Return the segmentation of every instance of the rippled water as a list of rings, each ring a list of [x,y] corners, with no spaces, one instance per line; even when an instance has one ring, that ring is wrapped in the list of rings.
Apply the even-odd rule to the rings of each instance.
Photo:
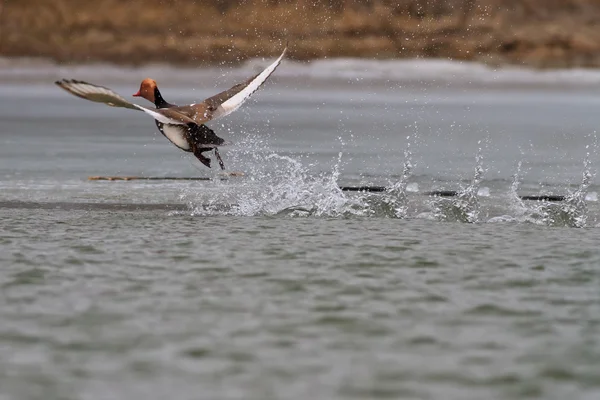
[[[0,399],[165,399],[341,399],[360,398],[469,399],[595,399],[600,397],[600,266],[596,136],[598,89],[550,84],[540,87],[438,85],[432,80],[406,86],[402,81],[340,81],[282,78],[258,93],[254,102],[213,129],[235,144],[221,152],[229,170],[244,172],[244,176],[224,178],[168,144],[143,115],[84,102],[43,83],[5,83],[0,92]],[[207,176],[213,181],[87,181],[90,175]],[[181,103],[204,97],[216,89],[193,91],[168,80],[162,87],[166,98]],[[81,69],[76,77],[111,86],[126,95],[138,85],[93,80],[93,70]],[[338,185],[386,185],[391,189],[383,193],[346,193]],[[559,194],[567,199],[556,203],[522,201],[519,194]],[[457,190],[457,198],[432,198],[426,191]],[[227,87],[227,78],[217,77],[218,84]]]

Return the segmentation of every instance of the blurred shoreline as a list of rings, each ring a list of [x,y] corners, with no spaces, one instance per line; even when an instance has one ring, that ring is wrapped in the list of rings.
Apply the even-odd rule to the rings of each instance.
[[[493,66],[516,65],[538,68],[600,68],[600,2],[592,0],[344,0],[318,2],[271,0],[262,1],[200,0],[99,0],[93,3],[74,0],[0,0],[0,57],[9,58],[29,57],[50,60],[62,64],[89,64],[106,63],[131,66],[166,64],[177,66],[192,66],[237,63],[256,58],[274,56],[280,52],[286,41],[290,42],[289,58],[296,60],[313,60],[345,57],[371,59],[439,59],[478,62]]]

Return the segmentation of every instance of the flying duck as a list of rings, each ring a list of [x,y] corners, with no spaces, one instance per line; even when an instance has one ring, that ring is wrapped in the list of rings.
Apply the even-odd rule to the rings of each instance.
[[[193,152],[196,157],[205,165],[210,168],[212,161],[201,153],[213,150],[222,170],[226,169],[216,146],[226,143],[222,138],[218,137],[212,129],[203,124],[190,124],[185,128],[187,141],[191,143],[190,149],[184,150]],[[141,97],[155,104],[157,109],[178,107],[177,105],[169,103],[163,98],[155,80],[148,78],[142,81],[139,91],[132,96],[137,97]],[[176,138],[180,134],[181,126],[173,126],[154,120],[160,132],[177,146],[181,148],[176,142],[170,139],[170,135],[174,134]],[[174,128],[175,132],[171,132]]]
[[[213,130],[204,125],[206,122],[224,117],[235,111],[264,83],[280,64],[287,50],[287,46],[279,58],[261,72],[244,82],[236,85],[229,89],[206,99],[200,103],[181,106],[171,104],[164,100],[155,81],[149,78],[142,81],[139,91],[132,96],[142,97],[155,104],[156,109],[151,109],[130,102],[108,88],[77,80],[69,80],[65,79],[55,82],[59,87],[76,96],[91,101],[103,103],[113,107],[126,108],[144,112],[153,117],[160,132],[177,147],[186,152],[191,152],[205,165],[210,168],[211,160],[201,153],[214,150],[222,170],[224,165],[216,146],[224,145],[225,141],[216,135]]]

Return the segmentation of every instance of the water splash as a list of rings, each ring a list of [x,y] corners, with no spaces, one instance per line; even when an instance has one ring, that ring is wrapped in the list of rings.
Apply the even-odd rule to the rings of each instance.
[[[476,157],[476,162],[475,173],[470,185],[458,194],[459,205],[466,214],[468,222],[473,223],[478,221],[479,215],[479,206],[478,195],[485,171],[483,167],[483,161],[482,148],[480,145]],[[478,142],[479,145],[482,142]]]
[[[411,143],[410,141],[411,137],[407,135],[407,146],[404,152],[404,161],[402,174],[399,180],[389,186],[387,192],[383,195],[383,199],[391,209],[394,217],[401,218],[406,218],[408,210],[407,191],[407,187],[413,170],[412,153],[410,147]]]
[[[520,199],[516,192],[518,188],[518,183],[513,182],[514,187],[511,187],[511,197],[516,205],[515,210],[517,213],[518,221],[548,226],[563,226],[580,228],[588,225],[588,210],[587,203],[588,191],[594,176],[591,166],[590,150],[589,145],[586,148],[586,155],[583,162],[583,170],[581,183],[575,191],[568,194],[562,202],[558,203],[550,203],[543,201],[538,201],[527,204]]]
[[[482,147],[479,146],[475,159],[476,162],[474,175],[469,185],[458,192],[457,196],[453,198],[445,198],[433,200],[434,215],[437,219],[445,221],[453,221],[471,223],[475,223],[479,221],[479,214],[480,210],[479,205],[478,195],[485,171],[483,167],[483,162]],[[481,146],[481,140],[477,143]]]
[[[585,227],[587,222],[588,216],[586,197],[594,175],[591,170],[591,166],[589,144],[586,148],[586,154],[583,165],[585,166],[582,175],[582,180],[577,190],[567,196],[564,202],[562,209],[570,226],[577,227]]]
[[[522,216],[526,214],[527,210],[528,210],[523,201],[520,197],[518,193],[521,181],[522,163],[521,159],[517,164],[516,170],[513,176],[508,195],[508,200],[512,211],[516,212],[517,216]]]
[[[517,214],[514,216],[505,214],[503,215],[494,217],[488,220],[488,223],[509,222],[517,222],[520,220],[516,217],[526,215],[528,210],[527,208],[518,194],[521,181],[522,160],[517,163],[516,170],[512,177],[512,180],[506,198],[508,202],[510,212]]]
[[[312,216],[329,216],[336,217],[350,215],[360,216],[370,214],[369,207],[360,196],[346,196],[339,187],[338,182],[343,154],[340,152],[332,172],[319,174],[315,176],[309,173],[309,168],[294,158],[273,153],[263,155],[255,152],[252,156],[256,162],[257,167],[251,171],[246,179],[240,181],[215,183],[210,187],[200,193],[185,193],[186,198],[192,206],[194,215],[229,215],[246,216],[269,215]]]
[[[591,149],[588,145],[580,185],[560,203],[522,200],[518,194],[522,178],[523,161],[518,161],[504,204],[495,204],[490,207],[484,197],[489,197],[489,189],[481,186],[485,173],[483,151],[480,141],[475,158],[474,174],[469,184],[459,190],[454,198],[425,198],[409,188],[414,182],[409,185],[414,170],[411,139],[409,135],[400,178],[389,184],[386,191],[377,193],[353,192],[344,192],[338,187],[345,160],[342,150],[332,161],[333,167],[326,172],[316,173],[312,168],[319,164],[303,162],[303,156],[281,155],[269,150],[264,141],[249,139],[248,145],[242,146],[237,156],[229,158],[245,164],[246,176],[226,181],[217,180],[190,187],[181,198],[189,203],[194,215],[281,216],[304,217],[350,217],[427,218],[432,220],[477,223],[482,221],[528,223],[548,226],[589,227],[587,200],[592,193],[588,193],[594,175],[591,168]]]

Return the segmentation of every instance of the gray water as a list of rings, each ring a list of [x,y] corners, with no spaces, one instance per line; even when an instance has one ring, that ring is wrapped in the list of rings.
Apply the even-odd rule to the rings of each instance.
[[[40,77],[0,74],[0,395],[0,399],[391,399],[596,399],[600,397],[600,266],[596,128],[600,124],[598,84],[578,85],[568,80],[535,84],[445,81],[429,78],[415,81],[286,75],[284,63],[281,75],[234,115],[210,126],[234,144],[220,151],[229,170],[244,172],[242,177],[228,177],[207,168],[166,141],[145,115],[86,102],[60,91],[50,83],[60,77],[80,78],[111,87],[128,97],[148,71],[125,71],[127,79],[92,68],[40,69]],[[193,89],[176,78],[158,80],[166,99],[179,103],[194,102],[232,84],[228,73],[201,70]],[[204,176],[212,181],[88,181],[94,175]],[[340,192],[338,185],[387,185],[393,189],[382,194]],[[568,199],[559,203],[520,201],[522,194],[560,194]],[[423,194],[435,189],[459,190],[460,197],[440,199]]]

